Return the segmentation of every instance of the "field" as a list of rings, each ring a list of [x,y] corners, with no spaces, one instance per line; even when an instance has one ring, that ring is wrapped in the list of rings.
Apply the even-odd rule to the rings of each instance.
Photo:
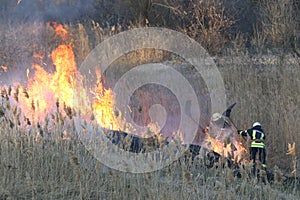
[[[188,4],[181,1],[109,1],[95,0],[85,1],[66,0],[64,1],[53,1],[49,6],[37,1],[33,4],[23,1],[15,3],[3,0],[0,16],[0,170],[0,199],[249,199],[300,199],[299,176],[300,93],[299,20],[299,1],[289,0],[286,5],[279,0],[273,2],[239,1],[213,1],[207,3],[200,1],[192,1]],[[211,168],[207,168],[204,151],[193,161],[178,160],[158,171],[137,174],[111,169],[99,161],[77,137],[74,119],[76,108],[72,108],[72,100],[63,91],[74,87],[72,78],[88,55],[98,44],[121,32],[138,28],[145,28],[150,26],[170,28],[186,35],[198,42],[206,49],[215,63],[223,79],[226,95],[226,99],[218,99],[228,105],[237,103],[231,114],[232,120],[238,129],[248,129],[254,121],[260,121],[267,135],[267,164],[271,178],[265,182],[251,175],[251,163],[237,163],[238,169],[227,167],[223,158]],[[98,85],[99,95],[108,97],[98,102],[101,112],[106,112],[98,125],[105,127],[112,126],[111,115],[118,115],[110,106],[114,102],[110,90],[124,74],[139,65],[150,63],[161,63],[171,66],[189,80],[197,96],[199,104],[204,106],[198,123],[204,127],[209,123],[212,108],[207,87],[192,65],[174,53],[158,49],[139,49],[123,55],[112,62],[107,71],[103,72],[103,79],[96,73],[102,84]],[[177,127],[179,118],[177,105],[169,102],[172,95],[165,99],[156,96],[165,95],[166,90],[152,90],[147,85],[133,95],[132,105],[134,121],[144,125],[149,123],[150,106],[155,103],[146,100],[145,95],[153,95],[152,100],[164,106],[174,119],[168,128]],[[55,62],[55,52],[64,47],[70,50],[67,61]],[[47,87],[61,81],[65,83],[47,93],[51,98],[40,97]],[[179,90],[183,88],[175,81],[172,87]],[[58,34],[56,30],[61,24],[63,28]],[[56,79],[59,74],[67,73],[60,79]],[[97,114],[88,118],[98,118]],[[126,44],[135,43],[134,39]],[[261,177],[268,176],[262,172]],[[162,40],[157,36],[157,42]],[[44,105],[46,112],[42,111]]]
[[[122,172],[108,168],[95,159],[80,142],[63,140],[59,137],[48,140],[41,138],[34,138],[21,129],[11,128],[8,123],[1,121],[1,166],[0,170],[1,176],[1,199],[126,199],[130,198],[139,199],[256,199],[299,199],[299,190],[293,179],[286,180],[286,178],[277,167],[274,172],[274,178],[271,182],[264,183],[260,180],[253,177],[251,173],[252,165],[247,165],[242,168],[240,172],[242,177],[237,177],[234,169],[223,167],[220,163],[209,169],[205,165],[203,157],[199,156],[192,165],[187,162],[175,162],[162,170],[150,173],[134,174]],[[31,128],[30,133],[41,131],[41,129],[35,128]]]

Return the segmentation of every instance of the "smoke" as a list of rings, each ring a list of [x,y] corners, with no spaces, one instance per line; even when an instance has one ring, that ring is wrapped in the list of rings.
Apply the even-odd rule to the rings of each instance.
[[[94,5],[95,0],[55,0],[51,1],[31,0],[19,0],[17,1],[6,1],[2,3],[1,8],[2,14],[1,18],[5,18],[11,21],[16,21],[20,20],[24,21],[48,21],[52,20],[64,22],[69,22],[81,20],[87,17],[92,17],[96,14],[96,9]]]
[[[42,53],[45,57],[43,61],[47,63],[47,68],[51,67],[47,61],[49,53],[54,47],[50,46],[57,43],[53,33],[46,24],[50,21],[56,21],[60,23],[72,23],[74,24],[94,16],[96,12],[95,0],[53,0],[49,1],[35,0],[15,0],[11,1],[7,0],[1,0],[0,9],[0,42],[1,46],[0,51],[0,66],[7,66],[7,71],[0,70],[0,85],[7,84],[11,84],[15,82],[19,82],[21,83],[27,80],[26,74],[26,70],[31,67],[34,60],[32,58],[35,53]],[[97,12],[102,10],[98,8]]]

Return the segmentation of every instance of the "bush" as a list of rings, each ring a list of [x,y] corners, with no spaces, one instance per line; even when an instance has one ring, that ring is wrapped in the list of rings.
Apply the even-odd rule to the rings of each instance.
[[[259,15],[260,13],[259,21],[257,25],[257,36],[259,36],[261,41],[258,41],[264,46],[269,49],[274,48],[278,48],[288,50],[292,48],[295,49],[298,41],[299,40],[298,36],[299,32],[299,11],[297,5],[296,0],[271,0],[267,1],[259,1],[257,2],[259,9]]]

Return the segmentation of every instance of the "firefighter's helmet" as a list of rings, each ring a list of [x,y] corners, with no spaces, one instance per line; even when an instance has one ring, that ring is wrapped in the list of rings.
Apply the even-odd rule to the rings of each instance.
[[[254,124],[253,122],[253,127],[260,126],[261,126],[261,123],[259,122],[255,122]]]
[[[222,118],[222,115],[221,114],[217,112],[218,113],[214,113],[211,118],[212,121],[215,122]]]

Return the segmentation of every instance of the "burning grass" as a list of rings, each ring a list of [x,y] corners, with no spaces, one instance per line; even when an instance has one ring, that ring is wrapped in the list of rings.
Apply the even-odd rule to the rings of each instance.
[[[91,30],[81,25],[68,25],[72,33],[76,33],[77,44],[72,44],[68,38],[70,34],[54,23],[50,28],[58,28],[59,45],[54,41],[55,47],[50,55],[51,63],[56,65],[54,70],[44,68],[45,57],[38,55],[34,56],[36,61],[32,68],[26,70],[28,85],[17,84],[12,87],[1,88],[0,127],[0,178],[0,198],[5,198],[70,199],[78,198],[85,199],[115,199],[128,198],[177,199],[192,198],[231,199],[252,198],[263,199],[280,198],[295,199],[299,198],[298,184],[293,191],[278,168],[274,171],[274,182],[264,184],[250,175],[250,165],[245,164],[240,171],[242,178],[236,178],[236,171],[223,166],[222,161],[210,169],[206,168],[206,161],[200,156],[195,158],[196,162],[190,163],[175,162],[160,171],[143,174],[134,174],[124,173],[110,169],[98,162],[77,138],[74,119],[79,113],[70,98],[75,81],[76,68],[75,55],[72,50],[74,45],[77,50],[78,60],[82,60],[90,49],[88,35],[89,30],[95,31],[94,39],[99,42],[113,33],[112,27],[105,32],[99,25],[94,24]],[[297,64],[290,63],[289,59],[276,58],[274,66],[268,69],[261,65],[257,67],[250,58],[244,56],[242,61],[235,63],[229,63],[225,70],[221,69],[223,73],[230,100],[239,99],[243,111],[237,114],[237,123],[241,126],[246,125],[245,121],[253,120],[258,118],[264,119],[264,123],[271,134],[268,136],[269,160],[272,165],[277,164],[289,168],[289,163],[280,161],[289,159],[283,154],[287,141],[297,141],[298,102],[299,80],[292,77],[298,77],[299,69]],[[99,101],[95,103],[95,108],[99,107],[98,112],[87,117],[93,121],[95,120],[103,126],[111,129],[120,128],[119,123],[114,124],[109,116],[116,114],[112,108],[113,102],[113,97],[109,89],[104,88],[99,77],[93,92]],[[223,141],[215,141],[208,136],[209,143],[220,142],[216,147],[223,146]],[[1,70],[11,72],[9,67],[1,66]],[[147,59],[144,54],[128,58],[137,57]],[[234,56],[228,60],[241,59]],[[292,162],[297,163],[294,154]],[[269,112],[271,106],[274,112]],[[227,151],[224,155],[232,152]],[[222,154],[222,147],[219,151]],[[259,78],[263,77],[262,82]]]
[[[299,190],[292,191],[284,182],[284,178],[278,168],[275,174],[275,181],[265,184],[251,175],[251,164],[240,168],[241,178],[236,177],[236,171],[225,166],[221,163],[217,163],[211,168],[207,168],[203,156],[197,156],[193,163],[183,162],[175,162],[161,170],[149,173],[137,174],[125,173],[108,168],[95,159],[79,140],[63,140],[60,135],[64,132],[59,128],[62,124],[56,119],[52,131],[43,126],[30,125],[26,128],[11,125],[5,118],[8,117],[1,114],[0,121],[0,155],[1,159],[0,168],[0,188],[1,199],[16,199],[20,198],[43,199],[122,199],[126,198],[155,199],[201,199],[205,198],[212,199],[255,199],[299,199]],[[51,138],[37,136],[42,133],[45,135],[51,131]],[[74,127],[70,126],[66,131],[72,133]]]
[[[286,177],[282,175],[278,168],[275,174],[275,182],[265,183],[251,175],[251,165],[247,163],[236,168],[227,168],[228,162],[223,157],[207,169],[209,164],[202,149],[194,159],[185,159],[181,158],[180,161],[175,161],[161,170],[149,173],[139,174],[126,173],[111,169],[103,165],[92,155],[94,151],[89,151],[76,134],[76,125],[77,111],[58,99],[53,104],[48,106],[56,108],[53,112],[46,113],[42,121],[34,121],[34,115],[38,107],[33,100],[28,101],[31,115],[24,115],[18,104],[24,98],[32,98],[25,87],[19,86],[15,87],[1,88],[0,127],[0,154],[1,158],[0,169],[2,194],[1,198],[22,198],[20,197],[43,199],[47,198],[64,199],[93,199],[146,198],[158,199],[162,198],[169,199],[184,199],[188,193],[188,198],[206,198],[219,199],[229,198],[233,199],[246,197],[265,199],[280,197],[284,198],[297,199],[298,191],[290,189],[285,181]],[[95,122],[92,126],[94,130],[98,129],[95,118],[91,117],[91,121]],[[209,137],[212,147],[217,147],[213,137]],[[155,160],[147,159],[149,166],[157,164]],[[106,93],[100,88],[99,99]],[[176,151],[177,149],[169,145],[170,151]],[[105,151],[107,147],[104,142],[101,146]],[[132,165],[130,167],[140,167]],[[221,152],[223,144],[221,143]]]
[[[277,167],[274,173],[274,179],[265,183],[260,179],[253,177],[251,173],[252,165],[248,163],[240,164],[237,169],[229,167],[227,160],[223,157],[208,168],[208,162],[203,148],[192,161],[188,151],[186,155],[188,159],[181,158],[179,161],[175,161],[161,170],[149,173],[135,174],[122,172],[108,168],[98,161],[82,142],[75,133],[75,125],[76,111],[65,106],[62,110],[58,109],[45,117],[45,123],[33,122],[26,118],[22,119],[22,114],[19,108],[11,103],[10,99],[18,100],[20,95],[26,95],[26,90],[9,88],[1,88],[0,127],[0,155],[1,159],[0,168],[1,177],[0,182],[1,194],[3,199],[11,198],[15,199],[22,198],[46,199],[50,198],[61,199],[115,199],[130,198],[153,199],[183,199],[187,198],[196,199],[222,199],[226,198],[233,199],[251,198],[266,199],[280,198],[295,199],[299,198],[298,180],[296,176],[293,186]],[[291,145],[288,153],[296,157],[295,148]],[[58,108],[62,103],[58,101],[52,106]],[[93,129],[97,130],[98,125],[94,124]],[[170,151],[177,151],[170,145]],[[155,161],[148,160],[152,166]],[[261,173],[261,178],[267,175]],[[34,104],[30,108],[34,111]],[[104,144],[102,148],[108,148]]]

